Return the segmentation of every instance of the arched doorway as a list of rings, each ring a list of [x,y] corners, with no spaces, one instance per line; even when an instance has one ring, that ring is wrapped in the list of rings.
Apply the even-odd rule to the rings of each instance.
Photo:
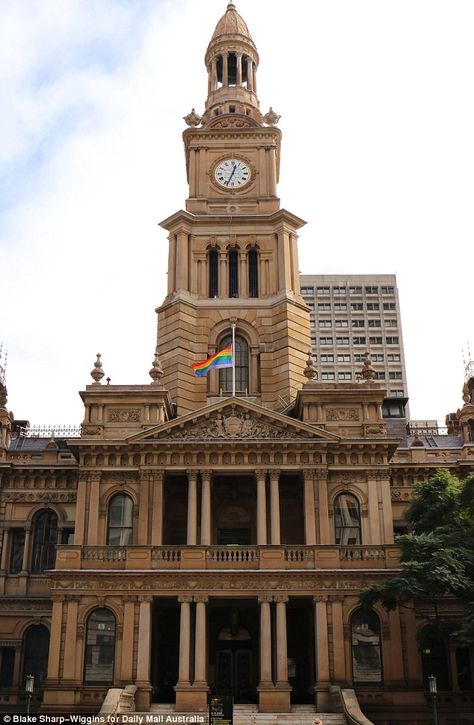
[[[247,703],[256,702],[257,698],[258,654],[257,641],[258,643],[257,610],[255,604],[250,602],[227,602],[223,601],[213,602],[211,622],[211,651],[210,664],[211,686],[213,694],[234,696],[234,703]]]

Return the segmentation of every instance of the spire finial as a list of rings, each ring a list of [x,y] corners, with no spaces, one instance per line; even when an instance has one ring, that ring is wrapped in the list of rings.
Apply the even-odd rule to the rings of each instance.
[[[101,384],[100,380],[104,377],[104,373],[102,369],[101,354],[97,353],[97,358],[94,364],[94,367],[90,374],[94,381],[94,385],[99,385]]]
[[[149,374],[152,379],[152,384],[156,385],[160,383],[160,379],[162,378],[164,374],[159,357],[158,352],[158,346],[155,351],[155,355],[154,360],[152,364],[152,368],[150,369]]]

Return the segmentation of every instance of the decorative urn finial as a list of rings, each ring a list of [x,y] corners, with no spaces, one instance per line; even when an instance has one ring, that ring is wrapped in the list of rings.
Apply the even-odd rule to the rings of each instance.
[[[158,353],[158,349],[156,347],[154,360],[152,364],[152,368],[150,369],[149,374],[153,381],[152,384],[159,384],[161,379],[164,374],[159,357]]]
[[[90,374],[94,381],[94,385],[99,385],[101,384],[100,380],[104,377],[104,373],[102,369],[101,354],[97,353],[97,358],[94,364],[94,367]]]
[[[375,379],[376,373],[375,369],[373,368],[372,363],[370,356],[370,352],[366,351],[365,355],[366,355],[363,365],[363,368],[361,373],[362,377],[365,381],[370,381]]]
[[[266,124],[270,126],[275,126],[280,121],[281,117],[282,116],[278,115],[271,106],[269,110],[263,117],[263,119]]]
[[[202,117],[198,114],[196,112],[194,108],[193,108],[190,114],[186,115],[183,119],[187,125],[187,126],[191,127],[195,127],[199,126],[202,122]]]
[[[470,403],[471,402],[471,398],[469,388],[467,382],[465,382],[463,386],[463,401],[466,405]]]
[[[311,351],[309,351],[305,369],[304,369],[303,373],[308,380],[309,381],[317,379],[318,375],[316,368],[314,364]]]

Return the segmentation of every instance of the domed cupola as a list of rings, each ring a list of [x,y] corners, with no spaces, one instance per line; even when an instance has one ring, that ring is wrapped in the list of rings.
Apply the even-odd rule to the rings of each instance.
[[[206,108],[203,118],[205,126],[218,116],[229,114],[239,114],[262,124],[262,118],[256,93],[257,89],[257,70],[259,62],[258,52],[245,22],[236,9],[234,3],[230,2],[224,15],[218,22],[207,50],[205,58],[209,81]]]

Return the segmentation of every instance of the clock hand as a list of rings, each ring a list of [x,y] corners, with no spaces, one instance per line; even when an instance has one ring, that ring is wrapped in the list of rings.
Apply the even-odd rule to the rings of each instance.
[[[236,170],[236,164],[234,164],[232,173],[227,182],[227,185],[229,185]]]

